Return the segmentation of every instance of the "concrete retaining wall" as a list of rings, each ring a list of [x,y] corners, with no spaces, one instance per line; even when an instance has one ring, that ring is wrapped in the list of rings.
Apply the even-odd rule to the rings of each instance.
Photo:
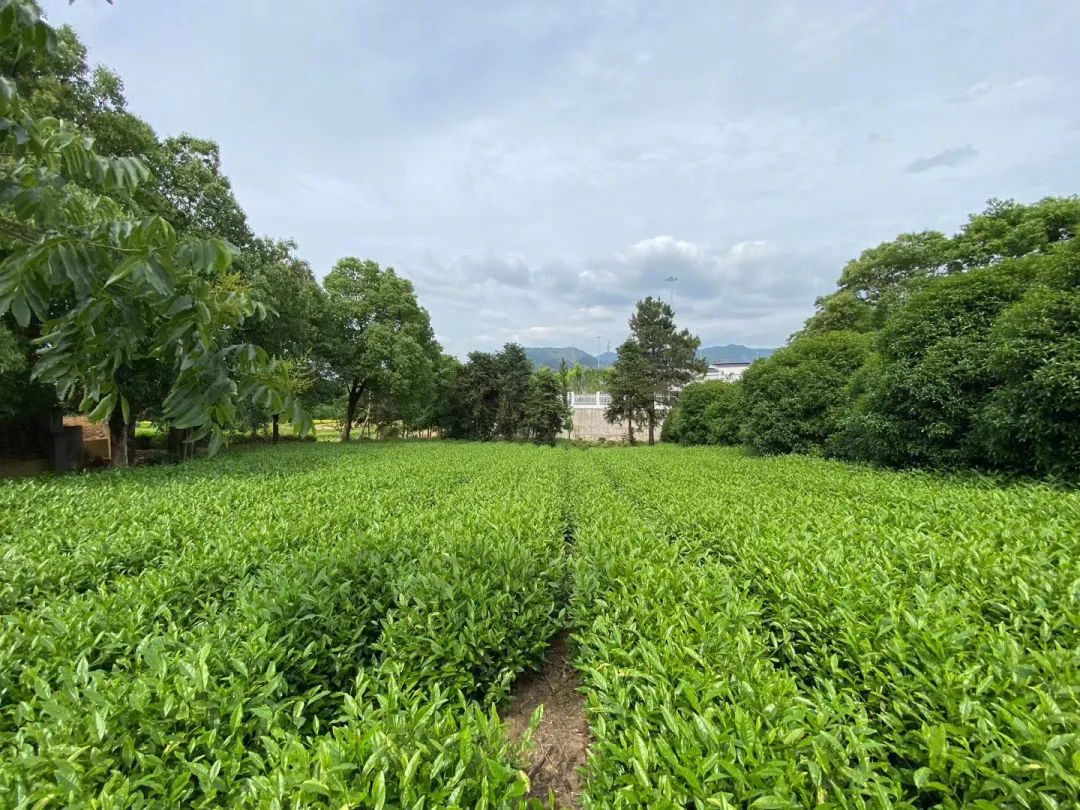
[[[627,429],[624,422],[608,423],[604,417],[604,409],[596,407],[573,407],[572,412],[573,429],[567,438],[594,441],[602,438],[608,441],[627,441]],[[647,440],[647,427],[635,426],[635,439],[640,440]]]

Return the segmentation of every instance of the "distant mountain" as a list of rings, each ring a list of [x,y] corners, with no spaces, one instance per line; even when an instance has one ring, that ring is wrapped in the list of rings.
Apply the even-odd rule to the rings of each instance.
[[[768,357],[777,350],[770,348],[752,348],[737,344],[730,344],[723,346],[715,346],[699,349],[697,356],[711,362],[720,362],[749,363],[756,359]]]
[[[578,363],[585,367],[596,367],[597,361],[594,356],[575,347],[525,347],[524,351],[535,367],[545,367],[558,370],[562,359],[566,360],[567,365],[572,367]]]
[[[557,371],[563,358],[571,367],[578,363],[587,368],[594,367],[607,368],[613,364],[617,356],[615,352],[607,351],[602,353],[597,357],[575,347],[535,347],[523,349],[535,367],[547,367]],[[722,346],[715,346],[699,349],[698,356],[710,362],[751,362],[756,358],[769,356],[776,350],[771,348],[754,348],[736,344]]]

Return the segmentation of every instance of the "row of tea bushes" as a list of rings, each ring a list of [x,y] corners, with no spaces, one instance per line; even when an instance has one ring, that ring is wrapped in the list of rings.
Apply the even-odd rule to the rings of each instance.
[[[1080,547],[1080,500],[1075,493],[1035,484],[1005,488],[982,480],[882,473],[803,458],[754,460],[729,452],[662,449],[631,456],[608,455],[594,474],[592,510],[579,527],[575,617],[596,739],[589,790],[595,806],[662,806],[711,801],[720,806],[799,807],[807,806],[942,807],[1070,806],[1080,789]]]

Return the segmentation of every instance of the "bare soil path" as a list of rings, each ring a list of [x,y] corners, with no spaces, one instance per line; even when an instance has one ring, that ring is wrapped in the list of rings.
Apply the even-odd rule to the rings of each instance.
[[[546,803],[550,795],[554,796],[557,808],[579,808],[584,781],[580,771],[587,759],[588,730],[584,696],[577,691],[580,681],[577,671],[573,668],[568,641],[570,630],[563,630],[553,638],[543,666],[539,671],[524,674],[518,678],[512,689],[510,698],[501,715],[512,740],[519,739],[527,727],[532,713],[540,703],[544,706],[543,716],[534,737],[527,770],[532,786],[530,795]]]

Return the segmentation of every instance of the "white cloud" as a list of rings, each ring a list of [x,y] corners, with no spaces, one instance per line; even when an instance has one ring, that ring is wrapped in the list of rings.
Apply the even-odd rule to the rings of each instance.
[[[674,275],[677,313],[709,343],[779,344],[810,314],[814,297],[831,289],[846,259],[900,231],[958,227],[991,196],[1029,200],[1080,189],[1079,52],[1073,44],[1080,4],[1050,4],[1034,16],[1023,3],[981,8],[976,22],[960,3],[814,4],[783,0],[757,14],[738,4],[707,3],[679,9],[663,4],[444,4],[433,8],[326,1],[319,16],[302,4],[219,4],[154,0],[124,4],[43,0],[53,23],[72,22],[89,47],[89,61],[113,66],[125,80],[130,107],[163,135],[187,131],[219,141],[226,169],[256,232],[294,238],[320,275],[343,255],[367,256],[410,276],[451,352],[496,347],[511,337],[566,345],[576,338],[622,340],[633,302],[646,295],[670,295],[664,279]],[[904,172],[919,157],[933,160],[957,145],[971,149],[932,171]]]
[[[573,315],[574,320],[609,321],[615,317],[614,311],[610,307],[600,305],[578,308]]]

